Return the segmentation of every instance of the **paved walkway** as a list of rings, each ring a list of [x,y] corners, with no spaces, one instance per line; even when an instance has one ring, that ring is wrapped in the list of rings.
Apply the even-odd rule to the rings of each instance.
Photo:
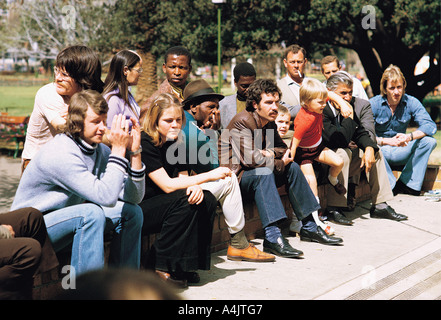
[[[18,185],[21,174],[21,159],[14,159],[11,157],[0,155],[0,213],[4,212],[9,211],[12,204],[16,189]]]
[[[288,237],[291,245],[304,252],[304,259],[295,259],[277,258],[275,263],[261,263],[235,262],[227,260],[225,250],[212,254],[212,270],[200,272],[202,283],[182,291],[182,296],[187,299],[241,300],[246,299],[278,300],[299,299],[354,299],[358,300],[373,299],[387,300],[396,299],[441,299],[441,202],[429,202],[420,197],[398,195],[389,204],[399,212],[409,216],[409,220],[401,222],[379,219],[370,219],[369,214],[370,201],[358,204],[355,211],[347,216],[355,221],[353,226],[344,226],[333,224],[336,234],[344,239],[344,245],[336,247],[303,242],[297,237]],[[262,249],[262,240],[253,241]]]
[[[336,234],[344,239],[344,246],[326,246],[314,243],[303,242],[297,237],[288,237],[292,246],[304,251],[304,259],[277,258],[274,263],[260,263],[234,262],[226,259],[226,250],[213,253],[211,270],[200,272],[202,281],[199,285],[180,291],[182,298],[190,300],[233,300],[354,299],[358,300],[373,299],[385,300],[398,299],[441,299],[441,202],[430,202],[421,197],[398,195],[389,204],[399,212],[409,216],[409,220],[402,222],[369,218],[369,200],[358,204],[355,211],[347,216],[355,221],[353,226],[344,226],[333,224]],[[0,155],[0,212],[9,211],[20,176],[20,160]],[[261,249],[263,240],[257,239],[252,241]]]

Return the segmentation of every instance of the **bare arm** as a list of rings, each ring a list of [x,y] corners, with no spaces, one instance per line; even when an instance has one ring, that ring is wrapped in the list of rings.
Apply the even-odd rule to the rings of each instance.
[[[213,170],[203,173],[196,175],[191,176],[185,175],[180,175],[179,177],[173,178],[170,177],[163,167],[149,173],[149,178],[162,190],[166,193],[170,193],[177,190],[186,188],[204,183],[204,182],[213,181],[224,178],[231,175],[231,170],[226,167],[219,167]]]

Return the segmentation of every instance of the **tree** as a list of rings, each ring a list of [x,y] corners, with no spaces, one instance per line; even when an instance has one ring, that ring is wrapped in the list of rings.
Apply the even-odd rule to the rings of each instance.
[[[136,49],[143,61],[143,72],[138,83],[136,97],[137,102],[141,105],[157,88],[156,57],[152,51],[158,36],[158,25],[167,19],[158,14],[157,8],[160,1],[152,0],[136,0],[132,1],[124,0],[116,2],[110,9],[107,23],[100,33],[97,44],[104,51],[111,49],[115,53],[124,48],[129,48]]]
[[[372,0],[368,1],[338,0],[315,0],[307,2],[301,9],[291,13],[289,20],[296,21],[288,27],[291,32],[295,30],[297,35],[289,41],[300,41],[306,38],[313,39],[313,42],[354,49],[358,54],[373,88],[375,94],[379,94],[379,85],[382,73],[391,64],[397,65],[402,71],[408,83],[407,92],[422,100],[426,94],[434,89],[440,82],[440,9],[441,5],[438,0],[431,1],[423,0]],[[425,55],[429,55],[431,63],[429,69],[423,74],[415,76],[414,71],[416,64]],[[281,37],[288,39],[289,35],[285,34]]]
[[[16,33],[13,40],[15,46],[25,48],[29,57],[33,57],[37,59],[54,59],[60,50],[70,45],[77,44],[83,44],[88,45],[93,41],[96,30],[100,28],[104,21],[105,13],[103,5],[99,5],[93,0],[41,0],[37,1],[23,1],[17,13],[17,17],[22,27]]]
[[[329,53],[329,49],[339,47],[352,49],[357,52],[373,88],[375,94],[379,94],[379,85],[382,73],[391,64],[399,65],[408,83],[407,92],[421,99],[441,82],[440,75],[440,47],[441,5],[439,0],[302,0],[293,1],[285,0],[280,1],[262,0],[228,0],[222,15],[228,20],[222,24],[224,29],[223,38],[224,54],[231,56],[240,53],[253,53],[267,50],[273,45],[298,43],[305,47],[309,53],[320,51]],[[429,69],[423,74],[415,76],[414,71],[416,64],[425,55],[429,55],[431,63]]]
[[[156,59],[163,56],[166,50],[172,46],[181,45],[188,47],[196,60],[215,63],[216,59],[217,21],[215,8],[210,0],[188,0],[174,1],[140,0],[131,1],[127,0],[120,0],[111,9],[110,19],[107,25],[101,32],[101,41],[99,45],[103,50],[111,48],[115,51],[125,48],[135,48],[143,59],[143,67],[144,71],[138,82],[136,100],[141,105],[157,88]]]

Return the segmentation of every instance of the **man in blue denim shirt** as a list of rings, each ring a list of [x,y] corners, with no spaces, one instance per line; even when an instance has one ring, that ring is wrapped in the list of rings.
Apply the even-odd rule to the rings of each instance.
[[[377,142],[381,147],[382,153],[387,161],[386,166],[390,183],[395,194],[400,193],[419,195],[421,190],[430,154],[436,146],[436,140],[432,137],[436,132],[436,125],[419,100],[412,96],[405,94],[406,81],[401,71],[397,66],[391,65],[384,71],[380,84],[381,94],[370,99],[371,105],[375,120],[375,127],[377,138]],[[405,166],[397,182],[390,167]],[[406,130],[411,120],[415,121],[418,126],[416,131],[406,134]]]

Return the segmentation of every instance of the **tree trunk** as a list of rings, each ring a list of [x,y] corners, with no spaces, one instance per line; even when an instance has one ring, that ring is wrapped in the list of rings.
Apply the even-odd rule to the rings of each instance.
[[[157,72],[156,57],[150,52],[146,52],[138,49],[137,53],[141,56],[143,63],[143,72],[140,77],[138,83],[135,98],[138,104],[142,107],[146,100],[157,90],[158,86]]]

